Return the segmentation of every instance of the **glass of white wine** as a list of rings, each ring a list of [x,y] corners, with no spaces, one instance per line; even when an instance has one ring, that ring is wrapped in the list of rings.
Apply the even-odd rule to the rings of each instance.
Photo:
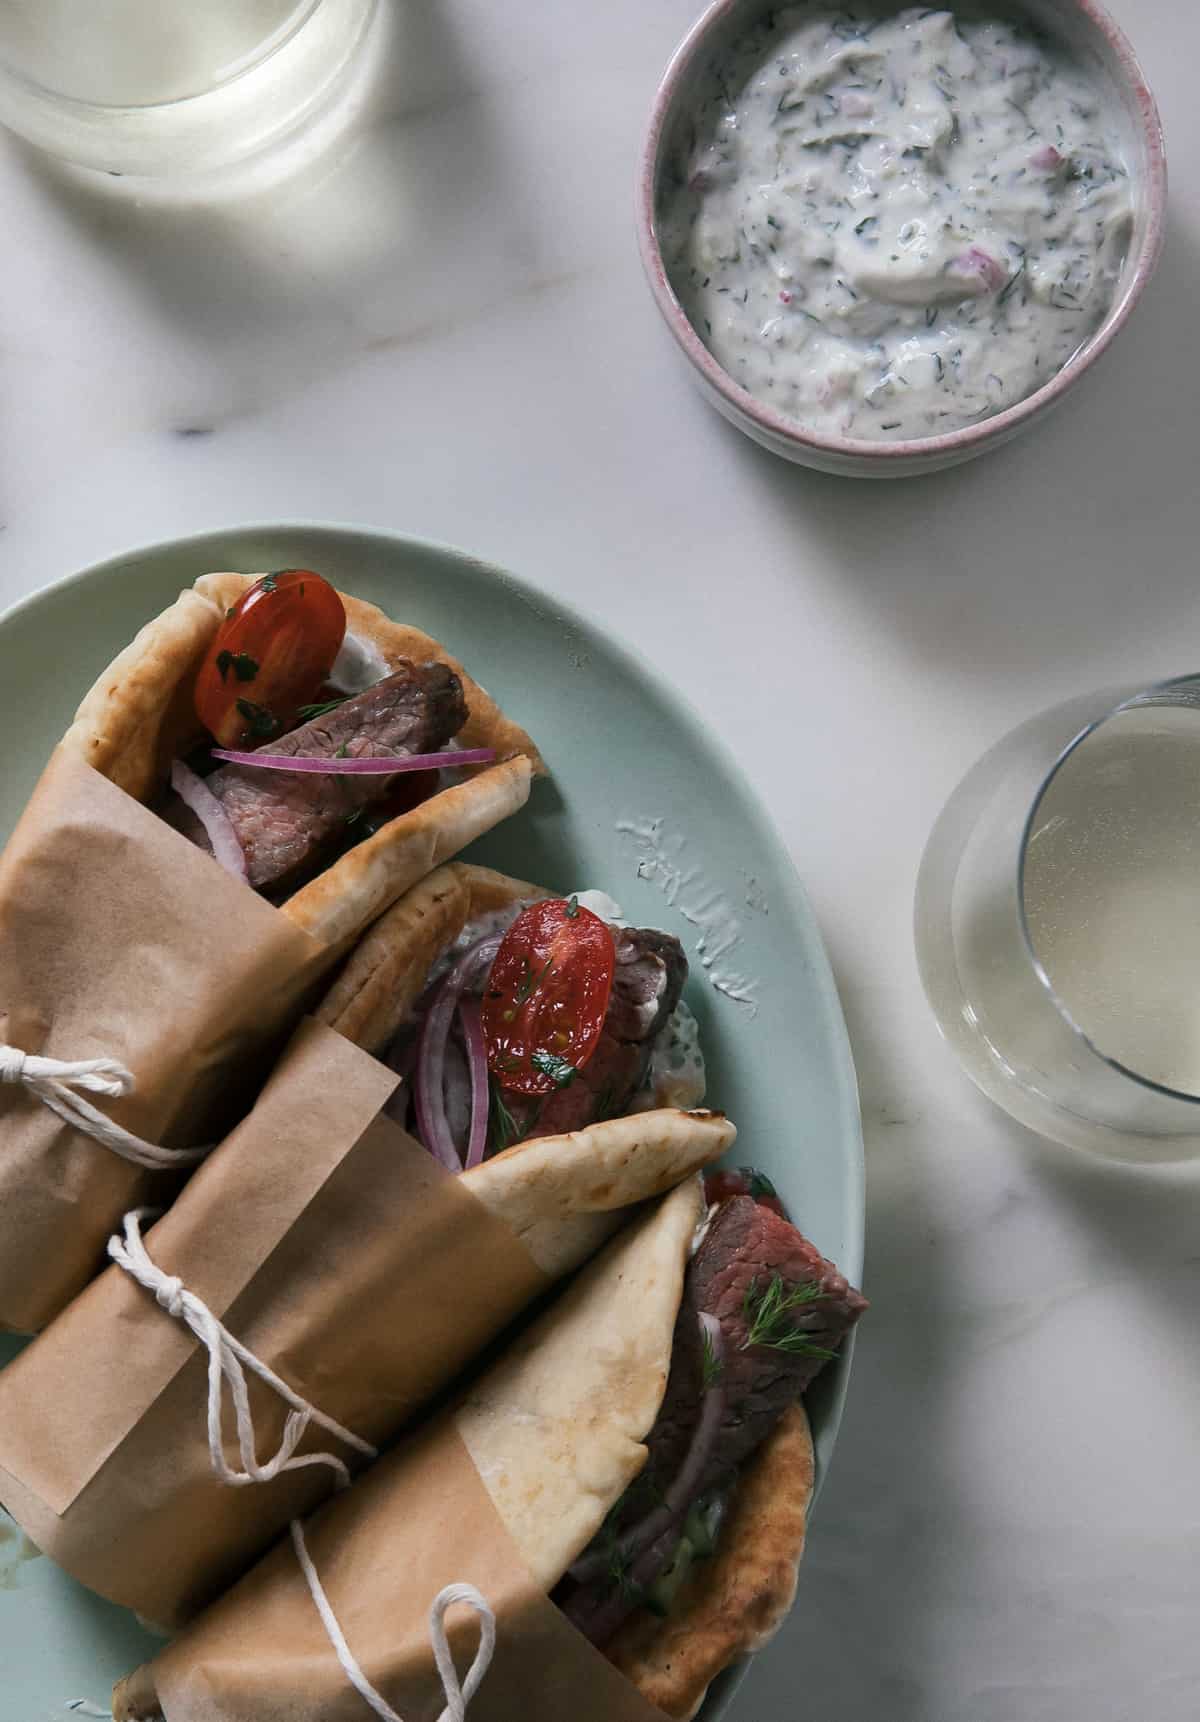
[[[278,143],[314,116],[342,80],[364,37],[377,0],[0,0],[0,122],[42,150],[82,168],[111,174],[153,178],[210,174]]]
[[[990,750],[964,778],[936,822],[922,861],[916,893],[915,934],[922,981],[940,1027],[978,1087],[1038,1134],[1114,1158],[1138,1161],[1180,1160],[1200,1155],[1200,674],[1147,688],[1112,690],[1069,701],[1021,725]]]

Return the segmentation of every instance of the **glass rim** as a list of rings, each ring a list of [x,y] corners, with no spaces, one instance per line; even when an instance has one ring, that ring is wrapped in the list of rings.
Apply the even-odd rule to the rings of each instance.
[[[1191,706],[1200,718],[1200,670],[1149,684],[1122,698],[1089,722],[1063,747],[1043,776],[1032,801],[1021,830],[1017,866],[1017,912],[1022,939],[1034,973],[1053,1006],[1072,1033],[1108,1068],[1146,1090],[1200,1109],[1200,1092],[1183,1091],[1152,1079],[1104,1052],[1076,1019],[1052,983],[1034,945],[1026,912],[1025,897],[1026,860],[1035,820],[1047,792],[1067,762],[1089,738],[1123,712],[1137,706],[1153,704]],[[1187,685],[1198,689],[1194,701],[1173,701],[1165,696]]]
[[[185,94],[144,102],[103,102],[84,96],[76,96],[45,83],[16,66],[0,52],[0,76],[45,103],[81,116],[101,116],[113,114],[145,114],[161,112],[204,100],[218,91],[224,90],[251,74],[282,50],[306,24],[323,0],[296,0],[294,11],[250,53],[223,70],[216,82]]]

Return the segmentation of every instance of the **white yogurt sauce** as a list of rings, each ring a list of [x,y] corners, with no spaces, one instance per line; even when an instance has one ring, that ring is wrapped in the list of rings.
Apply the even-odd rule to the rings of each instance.
[[[699,1036],[699,1024],[682,999],[654,1039],[646,1088],[635,1099],[632,1110],[647,1109],[651,1106],[690,1109],[703,1105],[706,1089],[706,1068]]]
[[[363,692],[389,675],[388,665],[379,650],[374,644],[347,631],[328,678],[330,683],[340,694],[353,695]]]
[[[852,438],[894,440],[946,433],[996,414],[1044,385],[1095,331],[1112,301],[1132,226],[1131,196],[1117,117],[1100,85],[1058,45],[1030,29],[918,8],[887,15],[792,7],[774,12],[744,38],[705,88],[659,204],[660,238],[671,281],[690,320],[723,368],[758,400],[807,427]]]

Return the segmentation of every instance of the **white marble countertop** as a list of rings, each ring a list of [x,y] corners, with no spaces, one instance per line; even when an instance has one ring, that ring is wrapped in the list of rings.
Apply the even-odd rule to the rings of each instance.
[[[636,147],[658,75],[699,0],[611,0],[604,6],[404,0],[383,88],[363,121],[303,182],[252,203],[169,211],[70,189],[8,142],[0,144],[4,253],[0,282],[0,600],[136,543],[245,520],[297,516],[403,529],[465,545],[580,603],[638,644],[728,737],[776,815],[815,903],[837,969],[861,1077],[869,1165],[868,1286],[875,1308],[863,1330],[841,1446],[817,1515],[793,1621],[748,1677],[732,1714],[744,1722],[1193,1722],[1200,1688],[1200,1405],[1195,1338],[1200,1289],[1196,1168],[1132,1172],[1040,1144],[977,1095],[940,1042],[918,986],[909,925],[915,866],[941,801],[980,751],[1025,714],[1090,686],[1198,668],[1195,279],[1200,258],[1200,107],[1194,98],[1200,12],[1175,0],[1112,0],[1160,96],[1174,174],[1163,267],[1135,321],[1078,394],[1029,439],[941,477],[872,486],[791,470],[726,427],[691,390],[642,284],[630,222]]]

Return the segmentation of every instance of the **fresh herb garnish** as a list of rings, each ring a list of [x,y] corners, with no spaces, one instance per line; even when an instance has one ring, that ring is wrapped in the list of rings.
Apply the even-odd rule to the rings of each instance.
[[[608,1577],[611,1586],[619,1591],[623,1600],[635,1604],[641,1600],[641,1591],[632,1583],[631,1572],[631,1560],[614,1540],[609,1552]]]
[[[553,959],[549,958],[539,973],[535,977],[526,955],[522,959],[524,972],[521,984],[517,991],[515,1001],[517,1005],[525,1004],[537,988],[539,988],[553,968]]]
[[[277,734],[280,727],[279,722],[267,706],[258,704],[243,698],[237,698],[236,709],[246,721],[253,736],[261,738],[270,738]]]
[[[348,743],[343,741],[341,745],[336,752],[333,757],[340,759],[344,759],[348,757]]]
[[[308,722],[320,717],[344,703],[349,695],[341,695],[326,701],[303,705],[298,708],[297,715],[302,722]]]
[[[705,1393],[709,1392],[720,1378],[723,1370],[723,1362],[717,1355],[710,1333],[705,1329],[702,1336],[703,1355],[702,1360],[702,1386]]]
[[[565,1088],[579,1075],[577,1068],[561,1055],[538,1049],[531,1053],[530,1062],[534,1069],[549,1077],[554,1081],[556,1088]]]
[[[741,1167],[740,1170],[748,1183],[748,1193],[757,1201],[767,1198],[773,1198],[777,1199],[778,1193],[771,1180],[765,1174],[753,1167]]]
[[[517,1124],[503,1098],[503,1091],[493,1076],[489,1081],[490,1094],[488,1146],[491,1152],[499,1152],[508,1147],[517,1137],[519,1133]]]
[[[577,918],[579,913],[579,907],[577,894],[573,894],[565,901],[565,913],[568,919],[572,919]]]
[[[217,654],[216,663],[222,682],[226,681],[229,671],[233,670],[237,681],[244,683],[254,681],[261,665],[247,653],[232,653],[226,649]]]
[[[743,1301],[743,1315],[747,1328],[747,1336],[742,1345],[743,1351],[759,1345],[789,1354],[810,1356],[828,1360],[834,1355],[832,1351],[816,1344],[786,1319],[792,1311],[818,1301],[823,1294],[819,1282],[805,1282],[788,1287],[781,1275],[775,1274],[765,1289],[760,1289],[757,1277],[751,1281]]]

